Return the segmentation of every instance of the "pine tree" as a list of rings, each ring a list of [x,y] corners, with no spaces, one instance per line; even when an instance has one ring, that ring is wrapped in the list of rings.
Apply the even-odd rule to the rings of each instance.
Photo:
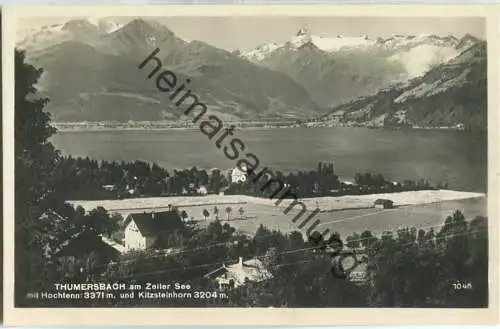
[[[42,281],[40,277],[47,269],[42,258],[44,247],[56,228],[51,220],[53,217],[47,215],[46,220],[38,220],[43,213],[55,206],[57,196],[54,192],[55,184],[55,176],[54,169],[60,156],[48,139],[57,131],[50,125],[50,115],[42,110],[49,100],[37,96],[36,84],[43,71],[25,62],[25,56],[24,52],[16,50],[15,55],[15,278],[15,305],[22,305],[24,297],[28,291],[40,291]]]

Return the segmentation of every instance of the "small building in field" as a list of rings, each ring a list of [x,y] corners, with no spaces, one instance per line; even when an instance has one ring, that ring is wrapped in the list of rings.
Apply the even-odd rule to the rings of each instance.
[[[124,222],[125,240],[125,247],[128,249],[137,249],[142,250],[151,248],[159,236],[166,232],[182,227],[182,221],[181,217],[177,211],[164,211],[166,212],[133,213],[128,215]]]
[[[116,191],[116,189],[117,189],[115,185],[104,185],[101,187],[105,190],[110,191]]]
[[[227,266],[224,264],[220,267],[208,273],[203,277],[215,280],[219,285],[220,288],[235,288],[244,285],[246,281],[253,282],[260,282],[273,278],[272,274],[267,270],[262,262],[255,258],[243,262],[243,257],[239,257],[238,263]]]
[[[374,206],[375,208],[388,209],[394,208],[394,203],[392,200],[386,199],[378,199],[374,202]]]

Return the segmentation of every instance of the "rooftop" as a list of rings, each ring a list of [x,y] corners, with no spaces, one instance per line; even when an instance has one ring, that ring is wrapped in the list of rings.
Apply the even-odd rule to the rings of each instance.
[[[137,226],[142,235],[146,236],[155,235],[159,232],[179,228],[182,224],[182,220],[179,214],[175,211],[166,211],[164,212],[153,212],[133,213],[128,215],[125,221],[125,228],[133,220]]]
[[[57,257],[64,256],[73,256],[87,254],[94,252],[107,257],[115,257],[124,252],[124,249],[117,243],[109,239],[104,237],[93,230],[82,230],[84,231],[79,231],[73,234],[56,248],[53,254]]]
[[[380,203],[384,203],[389,202],[393,203],[393,201],[389,199],[379,199],[375,200],[375,203],[379,204]]]

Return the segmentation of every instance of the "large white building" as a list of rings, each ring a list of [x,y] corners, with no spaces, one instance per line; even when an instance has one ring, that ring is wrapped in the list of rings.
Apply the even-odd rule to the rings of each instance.
[[[129,214],[125,220],[125,247],[128,249],[137,249],[142,250],[151,248],[161,234],[174,229],[181,225],[182,220],[176,211],[163,212],[137,213]]]

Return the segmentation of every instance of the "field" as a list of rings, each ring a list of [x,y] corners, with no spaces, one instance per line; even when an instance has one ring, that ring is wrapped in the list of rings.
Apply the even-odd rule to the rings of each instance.
[[[394,230],[400,227],[413,226],[420,228],[428,228],[442,225],[445,218],[457,210],[464,212],[467,218],[472,218],[478,215],[486,216],[486,197],[475,198],[453,201],[448,201],[426,204],[399,207],[394,209],[360,209],[318,213],[313,219],[322,221],[316,228],[321,232],[328,228],[331,232],[335,231],[344,236],[349,233],[370,230],[375,233],[380,233],[385,230]],[[275,207],[256,204],[246,204],[233,207],[228,221],[225,212],[221,211],[219,218],[228,223],[239,231],[247,233],[254,233],[257,227],[261,224],[271,229],[278,229],[283,232],[298,230],[297,226],[308,216],[303,214],[296,223],[291,222],[297,213],[292,212],[285,214]],[[203,209],[207,209],[211,214],[213,207],[196,206],[183,208],[191,216],[198,220],[201,225],[205,225],[214,219],[212,215],[206,220],[202,216]],[[245,211],[242,217],[237,211],[241,206]],[[301,231],[306,231],[307,227]]]
[[[322,211],[314,216],[314,220],[320,220],[317,230],[323,231],[327,228],[340,233],[343,236],[352,232],[360,232],[364,230],[370,230],[375,233],[379,233],[385,230],[394,230],[403,226],[413,226],[421,228],[428,228],[441,225],[446,217],[452,214],[453,210],[462,210],[468,219],[478,215],[486,216],[486,198],[484,194],[444,190],[424,191],[358,196],[326,197],[305,199],[301,200],[311,210],[319,207]],[[210,195],[201,197],[174,197],[92,201],[68,201],[75,205],[80,205],[88,211],[98,206],[102,206],[111,213],[118,212],[125,216],[131,212],[156,211],[167,210],[170,203],[187,212],[189,217],[197,221],[202,227],[215,219],[213,212],[215,205],[219,210],[219,218],[242,232],[253,234],[260,223],[271,229],[278,229],[284,232],[296,231],[298,225],[307,217],[310,212],[302,215],[296,223],[291,222],[298,212],[293,210],[286,214],[282,211],[291,203],[285,200],[277,207],[274,200],[242,196],[228,196]],[[396,208],[392,209],[379,209],[371,208],[374,200],[379,198],[389,198],[395,202]],[[210,215],[206,220],[202,214],[204,208],[209,211]],[[225,211],[228,206],[232,209],[229,214]],[[241,207],[243,213],[238,212]]]

